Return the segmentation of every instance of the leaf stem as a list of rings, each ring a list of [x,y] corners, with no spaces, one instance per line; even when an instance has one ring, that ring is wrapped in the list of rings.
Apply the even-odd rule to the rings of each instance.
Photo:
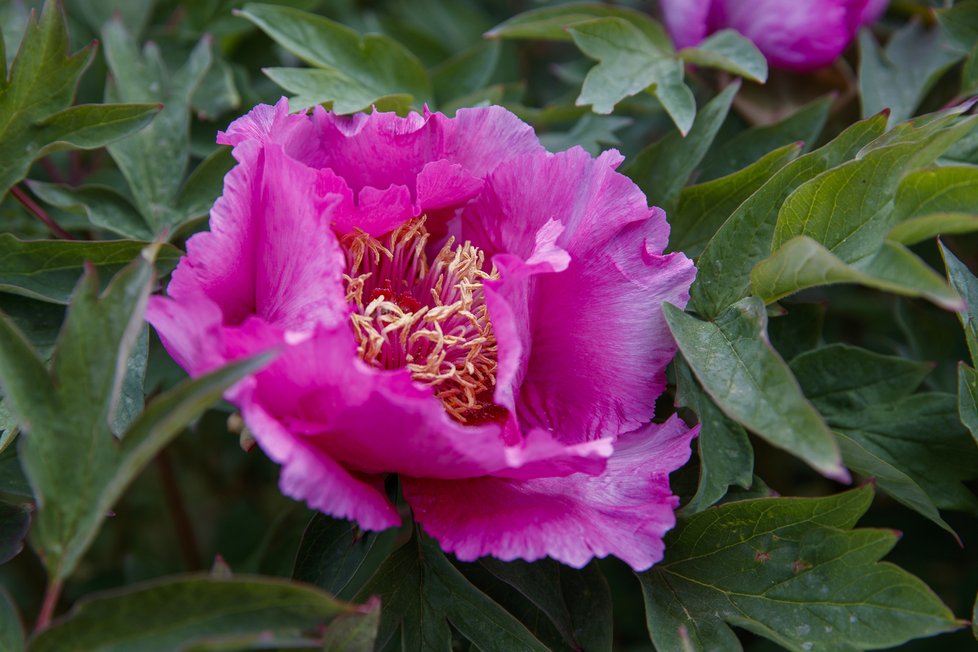
[[[48,627],[50,623],[62,591],[62,581],[59,579],[53,579],[47,586],[39,614],[35,626],[35,631],[39,632]]]
[[[181,554],[186,569],[190,571],[201,570],[199,550],[191,521],[186,510],[183,498],[178,486],[174,472],[165,448],[159,452],[156,458],[156,463],[163,490],[164,496],[173,522],[174,530],[178,538]]]
[[[27,194],[25,190],[18,186],[12,186],[10,190],[13,197],[18,201],[31,213],[43,223],[56,235],[60,238],[70,240],[75,240],[73,236],[63,229]]]

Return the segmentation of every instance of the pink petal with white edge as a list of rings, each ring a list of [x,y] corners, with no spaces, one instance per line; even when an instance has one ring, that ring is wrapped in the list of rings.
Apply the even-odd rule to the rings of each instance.
[[[669,488],[668,474],[683,465],[690,455],[690,442],[699,428],[690,429],[674,415],[664,425],[651,424],[621,437],[603,475],[576,474],[560,478],[517,480],[489,477],[449,482],[420,478],[401,478],[404,495],[424,529],[446,549],[465,562],[489,555],[507,561],[517,559],[533,560],[548,557],[580,569],[592,559],[615,555],[640,572],[662,559],[664,547],[662,536],[676,524],[673,511],[679,502]]]

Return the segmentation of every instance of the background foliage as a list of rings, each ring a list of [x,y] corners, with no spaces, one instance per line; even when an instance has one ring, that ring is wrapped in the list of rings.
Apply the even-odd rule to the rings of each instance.
[[[978,133],[968,97],[978,91],[978,1],[901,0],[834,65],[804,77],[769,70],[756,47],[732,31],[719,32],[697,47],[676,52],[658,21],[655,1],[564,5],[526,0],[288,0],[258,4],[234,0],[72,0],[61,3],[2,0],[0,6],[0,520],[0,650],[478,649],[483,650],[761,650],[965,649],[977,647],[969,629],[978,581],[978,447]],[[658,410],[703,423],[693,461],[672,479],[683,504],[663,562],[637,577],[616,559],[600,560],[579,571],[548,561],[458,563],[412,527],[367,534],[280,496],[274,466],[249,444],[221,392],[265,361],[250,359],[191,382],[141,321],[146,297],[164,284],[188,236],[201,228],[233,160],[213,138],[234,116],[285,94],[295,110],[322,103],[336,111],[440,109],[502,103],[534,126],[549,149],[618,147],[628,158],[623,169],[670,218],[672,247],[696,258],[699,272],[688,311],[666,310],[680,350]]]

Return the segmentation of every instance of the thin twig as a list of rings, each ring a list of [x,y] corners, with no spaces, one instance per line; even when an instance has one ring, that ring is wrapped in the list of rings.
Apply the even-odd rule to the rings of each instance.
[[[74,237],[59,226],[23,189],[18,186],[13,186],[10,190],[11,194],[31,213],[43,223],[56,235],[60,238],[74,241]]]
[[[46,628],[50,623],[61,594],[62,586],[61,580],[55,579],[49,583],[46,589],[40,611],[35,626],[35,631],[39,632]]]
[[[192,524],[185,507],[182,495],[179,489],[173,469],[166,451],[162,449],[155,459],[162,486],[165,499],[171,516],[185,566],[188,571],[200,570],[200,555]]]

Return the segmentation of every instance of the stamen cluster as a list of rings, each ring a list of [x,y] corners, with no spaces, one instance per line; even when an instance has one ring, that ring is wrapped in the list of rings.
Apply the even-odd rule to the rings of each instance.
[[[358,230],[340,238],[346,257],[346,299],[355,308],[350,318],[359,344],[358,353],[363,360],[379,368],[407,368],[416,381],[435,388],[436,394],[452,417],[462,423],[482,421],[492,417],[497,408],[492,403],[497,357],[497,345],[484,296],[483,281],[499,277],[494,267],[486,273],[484,252],[469,242],[456,246],[454,236],[449,238],[429,263],[427,249],[430,237],[423,216],[405,223],[380,239]]]

